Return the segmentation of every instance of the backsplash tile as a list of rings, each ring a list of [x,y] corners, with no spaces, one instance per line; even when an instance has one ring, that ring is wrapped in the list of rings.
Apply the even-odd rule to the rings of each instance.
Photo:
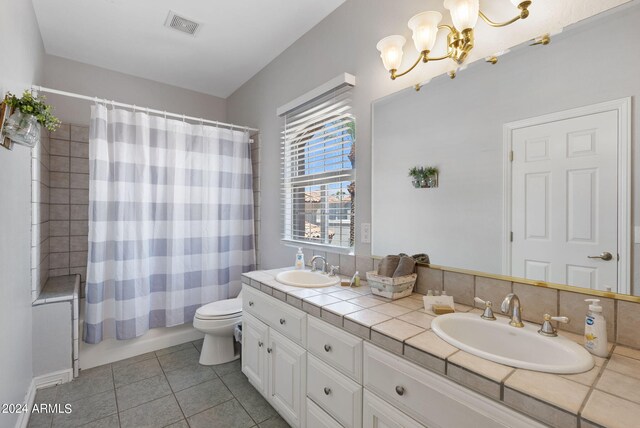
[[[416,282],[415,291],[422,294],[427,294],[428,290],[434,290],[441,291],[443,290],[444,276],[444,272],[440,270],[434,269],[429,268],[425,266],[417,266],[416,270],[418,277]]]
[[[635,348],[640,348],[640,304],[631,302],[621,301],[617,301],[617,343]]]
[[[558,328],[578,334],[584,334],[584,321],[588,308],[588,303],[584,300],[595,297],[584,294],[565,291],[559,291],[559,299],[560,315],[569,317],[571,321],[567,324],[560,324]],[[615,307],[614,300],[608,298],[598,297],[603,308],[603,314],[607,321],[607,333],[609,342],[615,340]]]
[[[512,292],[512,282],[500,280],[490,278],[476,277],[475,282],[475,296],[492,302],[494,310],[498,310],[501,303],[508,294]],[[483,308],[482,305],[477,304],[474,306]]]
[[[444,290],[449,295],[454,297],[455,301],[466,305],[473,306],[474,302],[473,300],[475,296],[474,285],[474,275],[452,272],[444,272]]]
[[[558,315],[558,290],[518,283],[513,282],[513,292],[520,298],[523,303],[522,310],[522,316],[524,320],[537,323],[541,323],[545,314],[556,316]]]

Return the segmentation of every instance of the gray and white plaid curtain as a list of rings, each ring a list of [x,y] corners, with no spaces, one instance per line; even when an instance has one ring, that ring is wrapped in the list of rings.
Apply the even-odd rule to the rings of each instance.
[[[97,343],[106,338],[129,339],[142,335],[151,328],[166,327],[192,322],[196,309],[206,303],[235,296],[240,292],[240,274],[255,267],[252,177],[249,136],[244,132],[234,131],[120,110],[109,110],[103,105],[94,105],[91,110],[90,155],[89,241],[84,340],[88,343]]]

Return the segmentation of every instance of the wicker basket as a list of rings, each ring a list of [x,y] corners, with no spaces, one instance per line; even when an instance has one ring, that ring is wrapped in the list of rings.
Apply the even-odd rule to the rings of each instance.
[[[386,277],[378,275],[376,271],[367,272],[367,280],[373,294],[394,300],[402,298],[411,295],[417,278],[417,274],[413,274],[399,277]]]

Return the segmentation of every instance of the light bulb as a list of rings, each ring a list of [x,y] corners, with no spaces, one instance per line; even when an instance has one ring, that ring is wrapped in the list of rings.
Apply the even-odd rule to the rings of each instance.
[[[479,13],[479,0],[444,0],[444,7],[450,11],[453,23],[456,29],[461,32],[467,29],[472,29],[475,27]]]
[[[413,39],[417,52],[431,51],[435,43],[439,24],[442,19],[442,14],[435,11],[428,11],[416,15],[411,18],[408,23],[408,27],[413,31]]]
[[[403,47],[407,40],[403,36],[397,35],[391,35],[379,41],[376,47],[381,52],[380,56],[387,71],[396,70],[400,67],[403,55]]]

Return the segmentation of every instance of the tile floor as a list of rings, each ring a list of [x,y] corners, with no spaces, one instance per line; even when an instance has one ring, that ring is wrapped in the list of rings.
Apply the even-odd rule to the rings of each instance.
[[[83,371],[77,379],[70,383],[39,390],[36,396],[36,403],[57,404],[72,404],[71,414],[32,414],[28,427],[47,427],[140,428],[145,427],[198,428],[202,427],[215,428],[280,428],[289,426],[251,385],[240,369],[240,361],[208,367],[199,365],[198,360],[202,341],[196,341],[141,355],[125,360]]]

